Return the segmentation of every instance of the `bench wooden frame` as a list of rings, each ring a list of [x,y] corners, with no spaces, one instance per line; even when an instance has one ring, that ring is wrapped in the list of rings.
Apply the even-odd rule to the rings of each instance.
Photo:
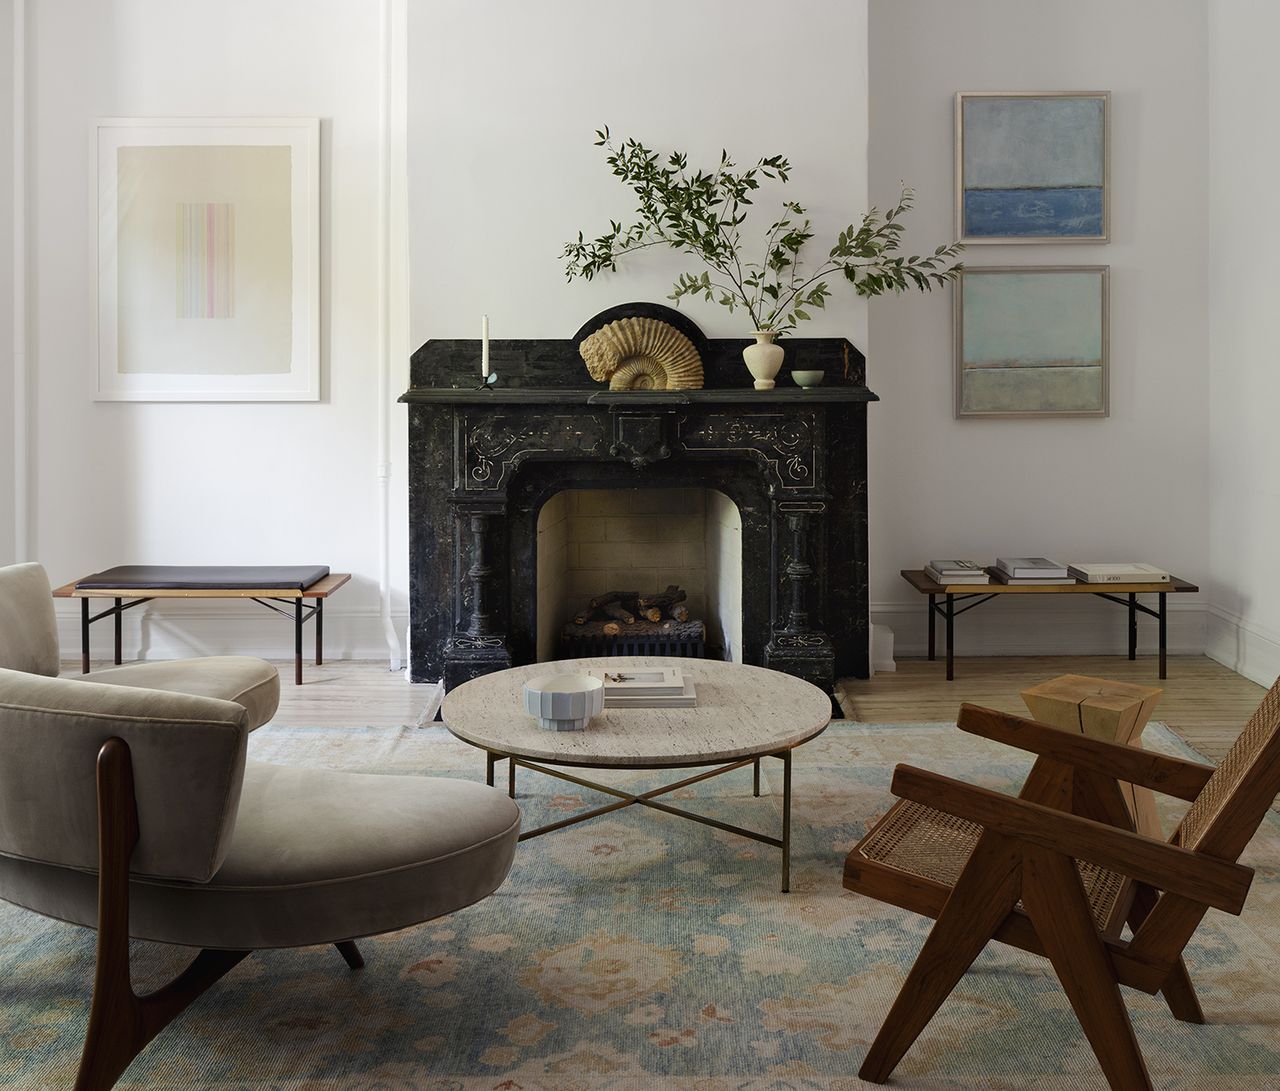
[[[122,614],[127,610],[155,599],[171,598],[224,599],[250,599],[276,612],[293,618],[295,631],[295,685],[302,685],[302,641],[304,624],[315,618],[315,664],[323,664],[323,606],[326,599],[351,579],[350,574],[331,573],[305,589],[287,588],[264,589],[251,587],[182,589],[137,587],[121,588],[78,588],[75,581],[53,590],[54,598],[79,598],[81,606],[82,674],[90,673],[90,626],[94,622],[110,616],[114,621],[114,663],[122,664]],[[91,613],[90,602],[92,598],[112,598],[113,605],[95,614]],[[285,604],[290,601],[294,604],[291,611]]]
[[[954,680],[954,618],[1000,594],[1090,594],[1128,608],[1128,659],[1136,659],[1137,637],[1137,613],[1144,613],[1158,621],[1158,678],[1167,678],[1167,595],[1171,593],[1192,593],[1200,591],[1198,586],[1176,577],[1167,582],[1146,583],[1002,584],[993,581],[989,584],[939,584],[927,576],[923,570],[901,570],[900,575],[917,591],[927,596],[927,657],[932,662],[935,658],[935,616],[944,618],[945,625],[946,681]],[[1154,608],[1138,601],[1138,594],[1156,594],[1159,604]],[[965,603],[958,610],[957,603]]]

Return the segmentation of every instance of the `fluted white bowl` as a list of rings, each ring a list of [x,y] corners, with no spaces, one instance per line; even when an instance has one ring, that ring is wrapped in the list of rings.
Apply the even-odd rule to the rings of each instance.
[[[586,674],[564,673],[537,677],[523,685],[524,706],[527,712],[536,718],[543,729],[555,731],[583,730],[594,716],[604,708],[604,689],[602,680]]]

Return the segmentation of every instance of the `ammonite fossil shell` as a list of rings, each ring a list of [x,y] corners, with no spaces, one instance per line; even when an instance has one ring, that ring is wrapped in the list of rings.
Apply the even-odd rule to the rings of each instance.
[[[700,355],[688,337],[667,323],[647,317],[627,317],[607,324],[584,339],[580,346],[580,353],[591,376],[598,381],[608,380],[612,390],[637,389],[697,389],[703,387],[704,377]]]

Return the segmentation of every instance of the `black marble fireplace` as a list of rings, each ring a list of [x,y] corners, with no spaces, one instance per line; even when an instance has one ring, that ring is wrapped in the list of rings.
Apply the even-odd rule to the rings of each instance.
[[[479,390],[479,347],[477,341],[428,340],[412,357],[411,388],[399,399],[408,404],[410,476],[410,675],[413,682],[443,680],[447,689],[483,673],[536,661],[537,516],[544,503],[559,490],[701,486],[717,489],[737,504],[742,520],[742,659],[805,677],[830,691],[836,677],[868,675],[866,411],[876,396],[865,387],[865,358],[847,339],[791,337],[776,390],[754,391],[740,354],[747,340],[708,339],[680,312],[652,304],[629,304],[593,317],[571,340],[494,340],[490,353],[499,384]],[[702,353],[704,390],[612,391],[589,378],[577,350],[582,339],[619,316],[656,316],[685,332]],[[788,377],[791,367],[823,370],[823,386],[801,391]]]

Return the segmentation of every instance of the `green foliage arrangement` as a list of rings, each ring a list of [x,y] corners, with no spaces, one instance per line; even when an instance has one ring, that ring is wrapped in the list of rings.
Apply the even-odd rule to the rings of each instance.
[[[860,297],[873,297],[912,288],[927,292],[956,278],[962,266],[952,260],[964,249],[958,242],[940,246],[930,255],[900,256],[902,217],[914,206],[914,192],[904,185],[896,204],[882,215],[875,207],[843,231],[816,270],[802,267],[801,252],[814,235],[805,207],[795,201],[783,201],[781,214],[768,228],[760,261],[745,259],[741,230],[762,179],[788,183],[792,167],[785,157],[771,154],[742,171],[725,151],[716,169],[690,171],[687,154],[675,151],[664,157],[632,138],[615,145],[608,128],[596,131],[596,146],[605,148],[611,173],[630,187],[638,200],[638,219],[628,226],[612,220],[608,231],[588,242],[582,232],[563,248],[567,278],[592,279],[603,271],[616,271],[619,257],[653,246],[665,246],[697,258],[706,267],[699,273],[681,273],[668,299],[700,295],[733,311],[742,306],[757,329],[785,333],[810,317],[810,310],[824,308],[830,295],[827,279],[841,273]]]

